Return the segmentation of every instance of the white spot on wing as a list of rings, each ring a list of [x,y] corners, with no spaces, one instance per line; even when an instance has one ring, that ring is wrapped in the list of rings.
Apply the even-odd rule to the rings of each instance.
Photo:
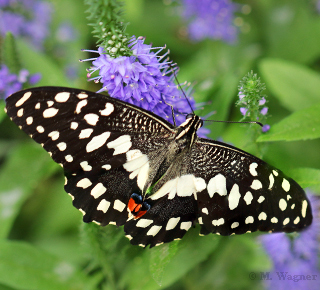
[[[93,151],[103,146],[106,142],[110,135],[110,132],[105,132],[92,138],[90,142],[87,144],[86,149],[86,150],[88,153]]]
[[[258,200],[257,199],[258,203],[262,203],[265,199],[265,197],[264,196],[260,196]]]
[[[265,212],[261,212],[258,217],[259,220],[266,220],[267,218],[267,216]]]
[[[298,224],[300,220],[300,218],[301,217],[297,216],[293,223],[296,224]]]
[[[79,135],[79,139],[82,139],[89,138],[93,131],[93,129],[91,128],[87,128],[89,129],[85,129],[81,130],[81,131]]]
[[[279,201],[279,207],[283,212],[287,207],[287,202],[285,201],[286,200],[281,198]]]
[[[102,166],[101,167],[106,170],[110,170],[111,169],[111,165],[107,164],[106,164]]]
[[[55,96],[55,100],[60,103],[64,103],[65,102],[69,99],[70,95],[70,93],[68,92],[61,92],[59,93]]]
[[[218,226],[223,225],[225,221],[224,220],[223,218],[219,218],[221,219],[212,220],[213,227],[214,226]]]
[[[58,139],[60,135],[61,134],[57,131],[53,131],[49,133],[48,136],[49,137],[53,140],[51,141],[54,141]]]
[[[48,107],[52,107],[54,104],[54,102],[50,100],[51,101],[47,101],[47,103]]]
[[[22,97],[15,105],[17,107],[21,106],[23,103],[29,99],[32,93],[30,92],[26,92]]]
[[[269,175],[269,183],[270,181],[268,189],[271,190],[274,184],[274,177],[272,173]]]
[[[91,186],[92,185],[91,181],[87,178],[85,178],[81,179],[81,180],[77,182],[76,186],[85,189]]]
[[[282,186],[283,190],[287,192],[290,190],[290,184],[288,180],[284,179],[283,178]]]
[[[250,205],[253,199],[252,193],[249,191],[247,192],[246,193],[244,197],[244,201],[245,201],[247,205]]]
[[[237,222],[233,222],[231,225],[232,230],[233,229],[238,227],[239,225],[239,223]]]
[[[150,236],[154,236],[161,230],[162,226],[159,226],[155,225],[151,227],[148,231],[146,235]]]
[[[36,129],[39,133],[43,133],[44,132],[44,128],[41,126],[37,126]]]
[[[287,225],[290,221],[290,218],[287,217],[283,222],[283,225]]]
[[[238,184],[234,184],[232,188],[228,197],[229,206],[230,210],[232,210],[236,208],[238,206],[241,195],[239,191],[239,187]]]
[[[84,171],[91,171],[92,170],[92,166],[89,165],[87,161],[82,161],[80,164],[80,165]]]
[[[102,183],[99,183],[95,185],[92,189],[90,193],[96,200],[98,198],[106,192],[106,188],[104,187]]]
[[[76,122],[71,122],[70,127],[71,129],[76,130],[78,127],[78,123]]]
[[[66,154],[65,159],[67,162],[72,162],[73,161],[73,157],[71,155],[67,155]]]
[[[88,97],[88,95],[86,93],[82,92],[83,93],[80,93],[76,96],[80,99],[84,99]]]
[[[49,118],[53,117],[57,114],[59,110],[55,108],[51,107],[53,108],[49,108],[43,111],[43,117],[45,118]]]
[[[126,208],[126,204],[121,201],[117,199],[118,200],[115,200],[113,207],[114,209],[120,212],[121,212]]]
[[[177,225],[180,219],[180,217],[172,217],[174,218],[170,218],[168,221],[167,226],[166,224],[166,229],[167,231],[170,230],[174,229]]]
[[[279,220],[275,217],[274,216],[271,220],[272,223],[277,223],[278,221]]]
[[[57,144],[58,149],[61,151],[65,151],[67,147],[67,144],[65,142],[61,142]]]
[[[255,181],[254,179],[251,185],[251,188],[255,190],[261,189],[262,188],[262,184],[259,180],[255,179]]]
[[[181,222],[180,227],[181,230],[186,230],[187,232],[192,225],[192,222],[190,221],[186,222]]]
[[[306,216],[306,212],[308,204],[306,200],[305,199],[302,203],[302,207],[301,212],[302,217],[305,218]]]
[[[254,221],[254,220],[253,216],[248,216],[245,220],[245,224],[253,223]]]
[[[27,118],[26,121],[27,125],[31,125],[33,122],[33,116],[32,118],[31,116]]]
[[[24,109],[22,108],[17,111],[17,115],[18,117],[22,117],[23,115]]]
[[[40,105],[41,106],[39,102],[35,105],[35,109],[40,109]]]
[[[209,214],[208,209],[206,208],[202,208],[202,212],[207,215]]]
[[[258,174],[256,170],[256,169],[258,166],[258,164],[254,162],[255,163],[251,163],[249,167],[249,171],[252,176],[257,176]]]
[[[131,147],[132,145],[131,141],[131,137],[128,135],[123,135],[108,143],[107,146],[109,148],[114,148],[114,152],[113,155],[117,155],[122,153],[126,153]]]
[[[149,226],[149,225],[153,223],[153,220],[145,219],[143,219],[143,218],[139,220],[136,225],[138,227],[145,228]]]
[[[114,111],[114,107],[113,104],[109,103],[106,103],[105,108],[106,109],[102,110],[99,111],[102,116],[108,116]]]
[[[97,210],[99,210],[105,213],[107,212],[110,206],[110,202],[104,199],[102,199],[99,204],[97,208]]]
[[[210,179],[209,183],[208,181],[207,189],[208,193],[211,198],[213,197],[214,193],[218,193],[220,196],[224,196],[227,195],[226,182],[226,177],[221,174],[217,174],[217,175]]]
[[[91,113],[90,114],[86,114],[84,117],[85,121],[90,125],[95,126],[99,120],[99,116],[95,114]]]
[[[79,102],[78,103],[76,107],[76,110],[75,110],[78,115],[81,111],[81,109],[87,105],[87,100],[85,99],[83,100],[82,100]]]

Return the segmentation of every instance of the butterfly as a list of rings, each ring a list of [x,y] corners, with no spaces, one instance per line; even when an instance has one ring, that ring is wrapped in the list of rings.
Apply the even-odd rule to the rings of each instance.
[[[200,234],[205,235],[211,233],[222,235],[242,234],[256,231],[281,232],[290,232],[300,230],[311,224],[312,216],[310,204],[303,189],[293,180],[277,169],[256,157],[237,148],[220,142],[197,137],[197,131],[203,124],[201,118],[194,114],[187,115],[185,122],[177,127],[151,112],[109,96],[79,89],[60,87],[38,87],[17,92],[7,98],[6,111],[12,121],[28,134],[48,152],[54,161],[63,166],[65,177],[65,190],[72,198],[74,206],[82,212],[84,222],[94,222],[103,226],[110,224],[120,226],[124,225],[124,231],[132,244],[151,247],[182,238],[190,228],[199,223],[201,228]]]

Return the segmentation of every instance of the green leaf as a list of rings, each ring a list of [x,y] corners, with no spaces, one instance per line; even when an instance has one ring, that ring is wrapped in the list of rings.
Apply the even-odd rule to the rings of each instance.
[[[70,81],[68,81],[66,77],[63,73],[63,69],[56,64],[48,55],[36,50],[29,44],[21,39],[17,39],[16,44],[17,42],[17,48],[19,56],[21,61],[22,67],[27,69],[31,73],[41,73],[41,80],[36,84],[40,86],[44,85],[48,86],[50,85],[57,86],[71,86]]]
[[[0,240],[0,283],[19,289],[29,290],[58,290],[83,289],[84,276],[79,275],[78,270],[71,264],[57,258],[41,250],[39,250],[26,243],[13,241]]]
[[[156,281],[158,285],[161,285],[162,283],[163,274],[166,266],[172,259],[175,255],[178,249],[178,244],[180,243],[168,243],[170,244],[165,244],[162,246],[156,247],[150,254],[150,271],[154,280]]]
[[[172,284],[178,280],[202,261],[206,260],[209,255],[216,247],[218,245],[219,237],[213,235],[209,235],[201,237],[197,235],[193,234],[188,234],[178,243],[178,249],[174,256],[170,262],[166,267],[162,279],[162,287],[167,287]]]
[[[14,147],[9,153],[8,158],[0,173],[0,221],[1,225],[0,230],[0,238],[7,236],[14,221],[19,211],[21,206],[30,195],[34,186],[45,176],[53,172],[57,167],[51,160],[47,154],[40,146],[36,146],[32,143],[27,143]]]
[[[4,110],[5,106],[5,102],[2,100],[0,100],[0,124],[1,122],[6,116],[6,114]]]
[[[1,57],[3,60],[4,64],[8,67],[10,72],[16,74],[20,71],[21,67],[21,64],[19,63],[19,59],[16,48],[16,44],[15,39],[12,33],[8,32],[4,40],[2,47],[2,53]]]
[[[297,181],[302,188],[313,187],[319,187],[320,185],[320,169],[308,168],[296,168],[298,169],[290,170],[288,173],[293,179]]]
[[[308,107],[318,102],[319,102],[320,92],[320,74],[302,65],[279,59],[265,58],[260,61],[259,66],[260,71],[266,83],[266,86],[282,104],[286,109],[293,111],[300,110]]]
[[[257,140],[258,142],[271,141],[278,141],[282,140],[289,141],[315,139],[320,137],[320,116],[319,112],[320,108],[320,103],[310,107],[311,108],[304,109],[291,114],[290,116],[282,120],[278,123],[272,126],[270,130],[267,134],[261,135]]]

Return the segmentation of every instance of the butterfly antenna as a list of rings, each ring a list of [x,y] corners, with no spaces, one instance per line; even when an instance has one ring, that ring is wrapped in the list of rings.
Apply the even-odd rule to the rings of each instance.
[[[194,114],[194,111],[189,100],[186,95],[184,91],[179,82],[175,72],[171,63],[168,63],[172,72],[173,75],[176,82],[183,94],[188,103],[189,106],[193,114]]]
[[[205,122],[214,122],[227,123],[231,123],[246,124],[257,124],[261,126],[262,128],[263,126],[263,124],[257,121],[227,121],[211,120],[202,120]]]

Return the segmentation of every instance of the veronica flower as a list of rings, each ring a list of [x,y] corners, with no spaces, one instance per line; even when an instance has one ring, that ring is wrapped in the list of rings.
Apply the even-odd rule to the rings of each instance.
[[[260,78],[256,77],[258,76],[252,72],[249,72],[240,82],[239,91],[238,95],[239,99],[236,105],[240,106],[240,112],[243,116],[243,119],[249,118],[253,121],[259,121],[261,122],[265,119],[268,112],[268,107],[266,107],[266,98],[261,94],[265,89],[265,85],[260,82]],[[270,125],[267,124],[262,127],[262,132],[266,132],[270,129]]]
[[[190,113],[191,109],[189,106],[188,101],[193,109],[195,109],[195,102],[193,98],[189,96],[190,89],[185,91],[186,97],[182,93],[175,84],[172,71],[178,68],[172,68],[167,60],[164,60],[167,54],[159,55],[164,48],[152,48],[151,45],[144,44],[144,38],[141,37],[137,38],[133,37],[130,42],[129,46],[132,52],[132,56],[122,56],[115,58],[109,56],[101,46],[97,51],[92,51],[99,54],[99,56],[88,60],[92,61],[92,66],[89,70],[88,77],[96,82],[101,82],[104,86],[99,92],[104,91],[108,91],[109,95],[113,97],[138,106],[153,112],[158,115],[173,123],[172,112],[170,105],[174,108],[176,125],[180,124],[185,120],[185,116],[180,113]],[[99,70],[99,74],[96,78],[91,75]],[[207,131],[205,129],[200,129],[200,135]]]
[[[182,15],[189,23],[188,31],[191,38],[196,41],[199,41],[205,38],[220,39],[227,42],[232,43],[237,39],[237,28],[233,25],[234,13],[237,9],[237,6],[229,0],[182,0],[183,11]]]
[[[38,74],[30,75],[28,71],[24,69],[20,70],[19,74],[18,75],[10,73],[9,68],[5,65],[1,65],[0,68],[0,99],[4,99],[6,98],[13,93],[18,91],[22,89],[23,85],[24,84],[28,82],[29,84],[33,85],[37,83],[40,79],[40,74]]]
[[[262,243],[273,263],[273,268],[269,278],[265,280],[267,289],[277,290],[284,289],[305,289],[303,290],[319,289],[319,282],[320,272],[318,267],[319,263],[319,247],[318,240],[320,236],[320,216],[319,218],[320,201],[318,197],[308,194],[308,197],[312,206],[313,217],[313,222],[310,226],[295,237],[292,237],[284,233],[279,233],[261,236]]]
[[[42,48],[45,39],[49,33],[49,26],[51,19],[52,7],[50,3],[36,0],[24,0],[20,1],[14,0],[2,0],[0,3],[0,35],[4,37],[7,32],[11,32],[15,36],[23,36],[30,40],[38,48]]]

